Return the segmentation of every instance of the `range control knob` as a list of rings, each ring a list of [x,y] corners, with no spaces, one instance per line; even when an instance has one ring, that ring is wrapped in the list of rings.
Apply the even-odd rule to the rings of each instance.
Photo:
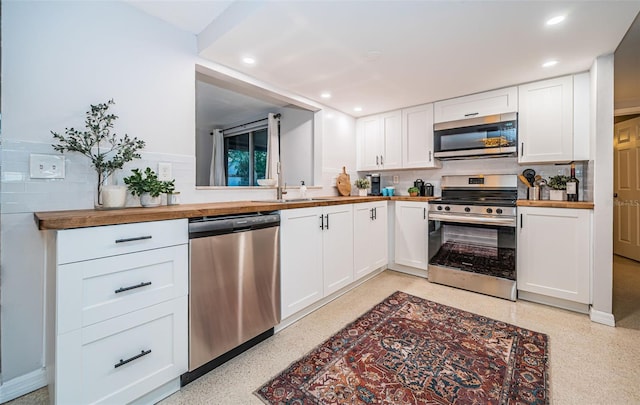
[[[492,208],[487,208],[486,211],[489,215],[490,214],[493,212]]]
[[[498,214],[502,214],[503,212],[503,210],[499,208],[497,210],[496,208],[496,213]]]
[[[468,207],[466,207],[465,206],[464,211],[468,213],[469,212],[472,210]]]
[[[444,209],[446,210],[444,211],[450,211],[450,207],[448,206],[447,205]]]
[[[440,211],[442,210],[442,206],[437,206],[437,210]]]

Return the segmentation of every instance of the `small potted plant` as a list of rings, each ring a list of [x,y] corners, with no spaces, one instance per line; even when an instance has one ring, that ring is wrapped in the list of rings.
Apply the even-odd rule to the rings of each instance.
[[[369,188],[370,184],[369,180],[366,178],[357,178],[355,182],[355,186],[358,188],[359,196],[367,196],[367,189]]]
[[[159,206],[161,202],[160,194],[173,192],[175,189],[174,180],[168,181],[163,181],[159,180],[156,173],[151,168],[147,167],[143,173],[138,169],[132,169],[132,175],[123,179],[129,191],[135,196],[139,196],[141,205],[144,207],[152,207]]]
[[[551,176],[547,184],[550,189],[550,200],[561,201],[566,200],[566,184],[569,177],[564,175],[557,175],[555,176]]]
[[[419,192],[419,188],[415,187],[410,187],[408,190],[408,192],[411,197],[415,197],[418,196]]]

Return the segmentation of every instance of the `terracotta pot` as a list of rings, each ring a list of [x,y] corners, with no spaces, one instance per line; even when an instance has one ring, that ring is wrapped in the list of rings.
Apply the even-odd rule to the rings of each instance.
[[[418,196],[418,193],[417,192],[412,192],[408,194],[412,197],[414,197]]]

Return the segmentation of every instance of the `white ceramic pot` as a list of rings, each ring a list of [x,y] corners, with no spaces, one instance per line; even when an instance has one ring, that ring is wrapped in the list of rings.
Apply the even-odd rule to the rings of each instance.
[[[367,189],[358,189],[358,195],[362,197],[366,197],[367,195]]]
[[[565,201],[566,199],[566,190],[557,190],[551,189],[550,192],[550,200],[557,201]]]
[[[102,208],[121,208],[125,206],[126,200],[127,190],[126,186],[111,185],[107,185],[102,187]]]
[[[140,202],[143,207],[156,207],[160,205],[161,203],[161,196],[153,197],[148,193],[143,193],[140,197]]]

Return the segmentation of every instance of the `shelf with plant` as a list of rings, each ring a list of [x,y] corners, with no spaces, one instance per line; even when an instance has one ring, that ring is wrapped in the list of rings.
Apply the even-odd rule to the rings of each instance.
[[[86,112],[85,125],[84,131],[73,128],[65,128],[64,134],[51,131],[54,139],[58,141],[58,144],[52,145],[53,149],[61,153],[68,152],[77,152],[89,158],[97,174],[97,184],[94,204],[95,208],[103,208],[103,189],[111,175],[118,169],[122,169],[125,163],[141,157],[138,151],[144,148],[145,142],[134,137],[130,137],[126,134],[121,137],[111,131],[118,116],[108,112],[109,106],[116,104],[112,99],[104,103],[90,106],[90,110]]]
[[[175,189],[175,180],[165,181],[159,180],[157,175],[151,168],[147,167],[143,173],[140,169],[132,169],[132,174],[129,176],[123,179],[132,195],[141,197],[140,198],[141,205],[147,207],[156,206],[160,205],[160,195],[163,194],[172,193]]]

